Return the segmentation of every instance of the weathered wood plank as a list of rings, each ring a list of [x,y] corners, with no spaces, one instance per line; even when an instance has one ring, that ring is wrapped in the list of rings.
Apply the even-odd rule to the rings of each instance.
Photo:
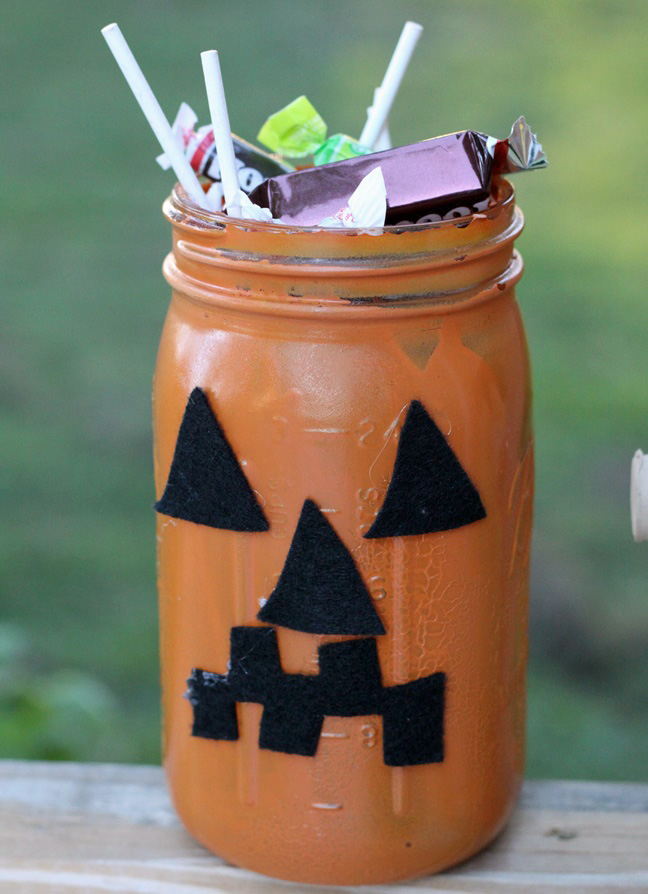
[[[103,892],[122,894],[204,894],[208,891],[229,894],[293,894],[299,887],[232,867],[212,856],[186,834],[172,811],[160,768],[117,765],[54,764],[8,761],[0,762],[0,891],[4,894],[71,894]],[[480,894],[553,894],[559,892],[612,892],[616,894],[648,892],[648,785],[548,781],[526,783],[519,807],[507,829],[490,848],[458,868],[437,876],[389,887],[337,888],[311,887],[308,891],[388,892],[392,894],[422,894],[426,891]]]

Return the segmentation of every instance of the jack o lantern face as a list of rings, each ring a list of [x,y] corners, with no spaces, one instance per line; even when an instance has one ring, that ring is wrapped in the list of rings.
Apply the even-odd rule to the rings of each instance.
[[[229,670],[226,675],[195,668],[189,678],[187,696],[193,708],[192,735],[210,739],[234,741],[239,737],[236,702],[256,702],[263,705],[258,747],[286,753],[315,756],[325,716],[383,716],[383,758],[387,766],[404,766],[444,761],[443,738],[446,675],[441,671],[403,684],[383,686],[375,638],[387,632],[351,554],[314,501],[306,498],[277,584],[256,617],[269,626],[240,626],[231,629]],[[411,402],[400,437],[394,470],[382,507],[364,537],[371,539],[427,534],[454,529],[483,519],[486,513],[478,492],[422,402]],[[233,531],[266,532],[270,526],[202,389],[194,388],[187,403],[164,493],[155,507],[158,512],[195,523]],[[318,651],[319,674],[290,674],[282,669],[275,627],[285,627],[308,634],[344,635],[355,638],[321,645]]]

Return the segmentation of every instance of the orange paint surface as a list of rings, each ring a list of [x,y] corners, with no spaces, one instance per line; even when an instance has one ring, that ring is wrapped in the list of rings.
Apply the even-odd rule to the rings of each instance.
[[[267,225],[209,225],[174,196],[164,207],[174,226],[174,250],[163,267],[174,294],[162,337],[154,386],[155,463],[158,498],[164,489],[184,408],[193,386],[203,388],[271,524],[268,533],[233,533],[158,515],[158,537],[165,765],[176,809],[191,834],[226,860],[263,873],[300,882],[342,884],[389,882],[438,870],[471,856],[499,831],[512,809],[523,771],[528,558],[533,479],[528,358],[513,287],[522,270],[512,243],[523,225],[509,186],[503,183],[499,205],[463,229],[451,224],[377,236],[350,232],[289,231]],[[309,497],[317,503],[353,555],[387,631],[377,639],[384,686],[405,682],[442,670],[447,676],[444,762],[396,769],[383,764],[381,717],[327,717],[315,758],[258,749],[260,704],[237,704],[240,738],[236,743],[191,737],[192,708],[183,696],[192,667],[226,674],[231,626],[260,624],[255,617],[281,572],[303,502]],[[381,505],[393,469],[399,433],[409,402],[419,399],[434,418],[481,495],[488,517],[455,531],[366,541],[363,536]],[[282,666],[288,672],[317,673],[317,646],[336,638],[277,629]]]

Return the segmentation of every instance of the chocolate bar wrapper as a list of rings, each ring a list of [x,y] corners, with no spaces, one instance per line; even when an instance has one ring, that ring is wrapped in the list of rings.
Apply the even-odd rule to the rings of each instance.
[[[380,165],[385,180],[387,201],[386,225],[418,222],[429,214],[458,217],[473,213],[474,207],[488,201],[494,159],[486,146],[486,136],[470,131],[464,131],[381,152],[271,177],[251,192],[250,197],[255,204],[270,209],[273,218],[279,218],[285,223],[303,226],[317,226],[325,218],[334,217],[367,174]],[[454,213],[458,207],[464,213]]]
[[[248,194],[266,178],[292,171],[292,166],[276,159],[236,135],[232,134],[239,183],[243,191]],[[214,181],[221,181],[221,176],[212,129],[210,127],[194,153],[190,161],[197,173],[201,174]]]

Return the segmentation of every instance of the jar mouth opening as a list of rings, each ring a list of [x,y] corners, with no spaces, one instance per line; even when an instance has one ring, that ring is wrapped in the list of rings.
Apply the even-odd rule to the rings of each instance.
[[[492,205],[481,212],[447,220],[369,228],[336,228],[316,226],[301,226],[254,221],[231,217],[223,212],[215,212],[200,208],[192,201],[179,183],[175,184],[171,195],[163,204],[163,212],[171,223],[185,226],[192,229],[221,231],[227,229],[232,229],[269,234],[275,233],[279,235],[317,233],[344,237],[357,236],[361,234],[380,235],[384,234],[419,233],[431,230],[468,227],[475,220],[495,219],[505,209],[514,202],[514,189],[508,181],[499,177],[494,183],[491,196],[494,200]]]

